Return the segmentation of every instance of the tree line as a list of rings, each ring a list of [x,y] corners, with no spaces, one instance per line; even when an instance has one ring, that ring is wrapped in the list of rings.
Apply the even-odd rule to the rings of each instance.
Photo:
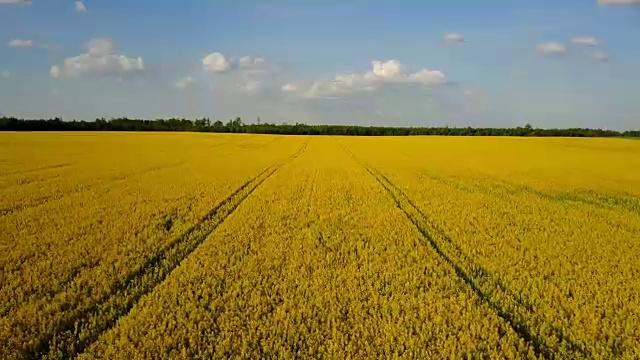
[[[240,117],[230,120],[225,123],[219,120],[212,122],[209,118],[205,118],[192,120],[175,118],[151,120],[120,118],[99,118],[94,121],[65,121],[61,118],[28,120],[12,117],[0,117],[0,131],[173,131],[264,134],[315,135],[379,136],[443,135],[448,136],[523,136],[546,137],[640,137],[640,130],[620,131],[584,128],[545,129],[532,127],[528,123],[525,127],[505,128],[443,127],[393,127],[371,126],[337,125],[311,125],[299,123],[293,124],[279,124],[267,123],[245,124]]]

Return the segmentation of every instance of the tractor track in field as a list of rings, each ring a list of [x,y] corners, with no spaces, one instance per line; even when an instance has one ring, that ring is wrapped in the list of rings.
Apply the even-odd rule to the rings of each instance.
[[[183,162],[169,164],[150,167],[141,171],[132,172],[111,177],[106,180],[93,181],[83,185],[76,186],[68,191],[55,194],[42,196],[25,203],[4,208],[0,208],[0,217],[10,215],[14,213],[37,207],[43,206],[49,203],[61,200],[67,197],[88,192],[88,191],[99,188],[103,188],[125,181],[130,178],[136,176],[141,176],[157,172],[176,167],[183,166]]]
[[[604,196],[588,190],[568,191],[547,191],[536,188],[530,185],[520,184],[505,180],[488,177],[482,180],[498,187],[505,195],[510,196],[525,194],[533,195],[545,200],[553,202],[559,202],[569,204],[583,204],[598,209],[603,209],[624,211],[634,215],[640,215],[640,199],[629,194],[612,194]],[[418,176],[424,177],[463,192],[470,193],[476,192],[491,193],[488,187],[476,184],[470,185],[464,185],[459,177],[450,177],[448,178],[435,176],[421,171],[417,171]]]
[[[198,248],[258,187],[271,177],[281,168],[298,158],[306,149],[312,138],[308,138],[301,148],[285,160],[270,166],[242,185],[229,196],[209,211],[201,220],[149,258],[136,270],[114,286],[111,292],[89,307],[75,311],[69,311],[67,316],[57,322],[57,326],[46,333],[35,346],[23,352],[21,357],[27,359],[72,359],[86,350],[104,333],[117,324],[118,320],[128,314],[144,295],[149,294],[168,277],[175,268]]]
[[[343,146],[344,150],[373,177],[394,201],[397,207],[414,226],[424,240],[444,262],[452,267],[457,277],[485,304],[499,317],[508,324],[517,335],[533,348],[537,356],[541,356],[546,359],[566,358],[571,359],[580,359],[591,358],[591,353],[584,345],[574,340],[562,330],[541,320],[535,312],[533,305],[511,290],[498,279],[465,255],[457,245],[445,234],[443,230],[432,224],[428,219],[402,190],[395,185],[382,173],[360,161],[350,150]],[[548,339],[560,345],[555,348],[550,345]],[[558,349],[562,349],[562,355],[558,354]]]
[[[7,216],[26,210],[43,206],[49,203],[61,200],[69,196],[85,193],[97,188],[102,188],[125,181],[132,177],[145,175],[184,165],[184,161],[163,165],[158,165],[139,171],[135,171],[123,174],[117,174],[117,175],[92,181],[86,184],[77,186],[68,191],[50,195],[46,195],[33,199],[26,203],[0,208],[0,217]],[[69,163],[38,168],[10,174],[10,175],[23,174],[48,170],[58,169],[73,166]],[[36,182],[44,182],[54,180],[60,175],[49,178],[31,181],[27,180],[25,183],[17,184],[10,184],[0,188],[2,190],[14,187],[18,187]],[[270,145],[276,141],[277,138],[258,146],[250,148],[242,148],[243,151],[252,151],[259,150]],[[215,144],[218,146],[223,144]]]
[[[59,169],[72,166],[74,165],[70,163],[62,163],[60,164],[50,165],[46,166],[42,166],[37,168],[21,170],[17,170],[12,172],[8,172],[2,175],[2,177],[9,177],[13,176],[24,175],[36,172],[40,172],[42,171]]]
[[[38,179],[32,178],[23,178],[14,183],[8,183],[10,184],[0,186],[0,191],[4,191],[13,188],[18,188],[22,186],[40,184],[45,183],[49,181],[53,181],[60,178],[62,176],[58,173],[52,176]]]

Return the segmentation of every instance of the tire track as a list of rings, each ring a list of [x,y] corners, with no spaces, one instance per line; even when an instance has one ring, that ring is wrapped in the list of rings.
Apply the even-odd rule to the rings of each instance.
[[[19,175],[24,175],[36,172],[38,172],[63,168],[73,166],[73,164],[69,163],[62,163],[60,164],[59,164],[44,166],[36,168],[23,170],[17,170],[12,172],[8,172],[2,175],[1,177],[7,177]]]
[[[15,188],[28,185],[40,184],[55,180],[61,177],[60,173],[57,173],[52,176],[39,179],[31,178],[22,178],[15,182],[0,186],[0,191],[4,191],[8,189]]]
[[[628,194],[615,194],[603,195],[591,190],[565,191],[547,191],[536,188],[532,186],[490,177],[484,177],[482,181],[498,186],[503,193],[509,196],[523,194],[528,194],[537,196],[548,201],[566,203],[570,204],[575,203],[582,204],[593,207],[597,209],[605,209],[625,211],[635,215],[640,215],[640,199]],[[489,193],[487,186],[475,184],[471,185],[464,185],[459,177],[444,178],[435,176],[418,170],[419,176],[425,176],[430,179],[464,192],[477,192]]]
[[[135,271],[118,283],[110,293],[86,309],[68,313],[66,317],[61,320],[33,347],[22,354],[22,358],[72,359],[83,352],[105,332],[114,326],[120,318],[126,316],[142,297],[150,293],[169,276],[171,272],[214,232],[256,189],[282,167],[296,159],[305,151],[312,138],[308,138],[301,148],[288,158],[278,164],[270,166],[242,185],[228,197],[208,212],[202,219],[173,241],[160,249]]]
[[[42,196],[25,203],[19,204],[4,208],[0,208],[0,217],[10,215],[14,213],[37,207],[43,206],[49,203],[61,200],[67,197],[84,193],[97,188],[102,188],[125,181],[131,177],[147,175],[153,173],[176,167],[182,166],[184,162],[175,163],[155,166],[139,171],[122,174],[104,179],[98,179],[86,184],[76,186],[68,191],[55,194]]]
[[[376,180],[394,201],[396,205],[407,217],[422,236],[425,241],[436,253],[441,259],[453,268],[457,277],[475,293],[479,300],[487,305],[514,330],[516,334],[532,347],[537,355],[547,359],[580,359],[591,358],[590,352],[584,345],[573,339],[562,330],[543,320],[537,316],[533,307],[527,300],[510,290],[506,286],[487,271],[464,254],[443,231],[432,224],[428,219],[413,203],[408,196],[380,172],[368,166],[355,157],[353,153],[343,146],[344,150]]]

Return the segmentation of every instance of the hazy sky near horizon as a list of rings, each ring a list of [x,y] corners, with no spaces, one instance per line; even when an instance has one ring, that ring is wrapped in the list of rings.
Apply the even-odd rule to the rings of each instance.
[[[401,126],[516,126],[528,123],[541,127],[597,127],[615,129],[640,129],[640,0],[444,0],[440,1],[372,0],[313,1],[275,0],[214,1],[196,0],[85,0],[0,0],[0,114],[31,118],[59,116],[90,120],[100,117],[208,117],[222,120],[238,116],[251,123],[260,115],[262,121]]]

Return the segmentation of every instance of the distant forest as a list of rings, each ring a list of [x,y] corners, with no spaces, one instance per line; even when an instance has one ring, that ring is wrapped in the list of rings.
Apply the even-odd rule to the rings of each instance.
[[[529,125],[513,128],[436,127],[387,127],[339,125],[275,124],[264,123],[244,124],[240,117],[224,123],[220,120],[213,122],[206,118],[192,120],[186,119],[166,119],[148,120],[121,118],[106,119],[102,118],[91,121],[65,121],[61,118],[30,120],[7,117],[0,117],[0,131],[177,131],[200,132],[269,134],[311,135],[387,136],[435,135],[454,136],[523,136],[546,137],[640,137],[640,130],[626,131],[622,132],[610,130],[579,128],[553,129],[545,129],[535,128]]]

